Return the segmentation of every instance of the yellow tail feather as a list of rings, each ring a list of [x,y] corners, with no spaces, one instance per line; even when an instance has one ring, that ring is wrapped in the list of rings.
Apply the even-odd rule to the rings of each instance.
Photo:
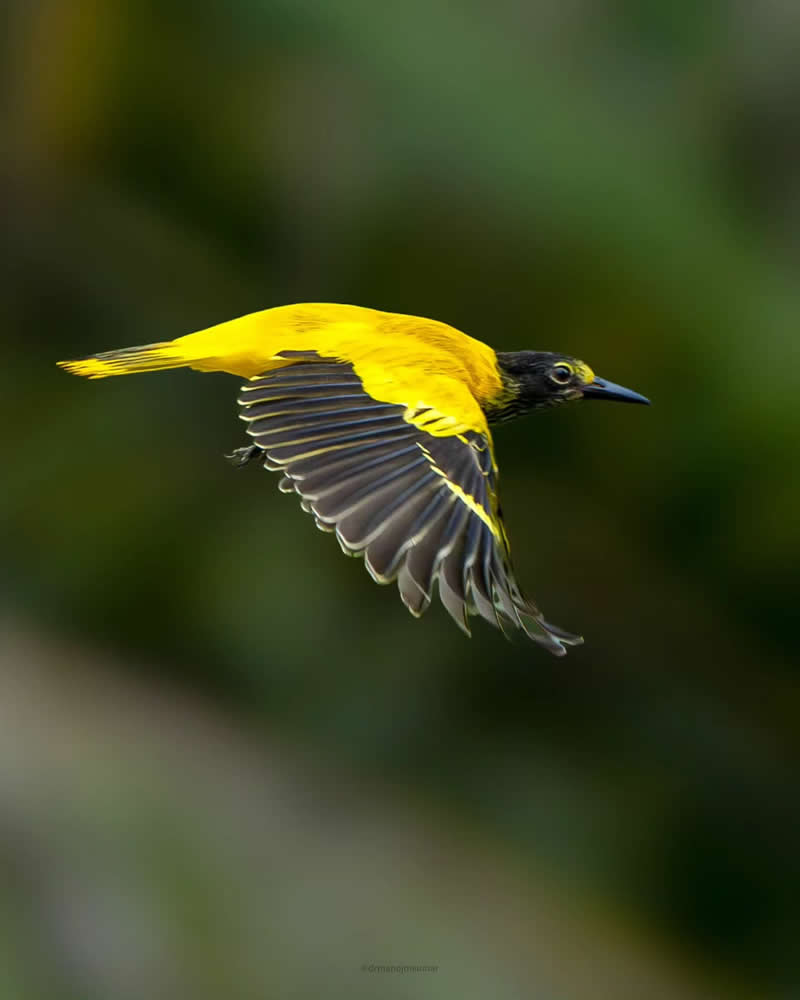
[[[56,363],[68,372],[94,379],[133,373],[177,368],[191,364],[191,359],[171,342],[162,342],[100,353],[76,360],[60,361]]]

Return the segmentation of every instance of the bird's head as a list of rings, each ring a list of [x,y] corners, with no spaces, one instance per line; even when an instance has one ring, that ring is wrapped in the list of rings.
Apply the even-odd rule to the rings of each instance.
[[[632,403],[649,404],[649,400],[638,393],[597,376],[584,362],[564,354],[532,351],[502,352],[497,353],[498,366],[506,392],[490,415],[493,420],[507,419],[536,408],[553,406],[561,403],[579,399],[606,400]]]

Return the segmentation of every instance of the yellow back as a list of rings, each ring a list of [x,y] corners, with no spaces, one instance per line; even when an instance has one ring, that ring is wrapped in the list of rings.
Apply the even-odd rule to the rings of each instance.
[[[434,320],[349,305],[317,303],[283,306],[253,313],[165,343],[109,352],[81,361],[61,363],[67,370],[95,378],[161,368],[189,367],[202,371],[222,371],[250,378],[292,362],[278,356],[283,352],[315,351],[322,356],[351,363],[368,393],[378,400],[404,405],[411,411],[428,408],[426,429],[437,435],[451,435],[470,428],[485,433],[488,427],[480,405],[501,395],[502,385],[493,349],[446,324]]]

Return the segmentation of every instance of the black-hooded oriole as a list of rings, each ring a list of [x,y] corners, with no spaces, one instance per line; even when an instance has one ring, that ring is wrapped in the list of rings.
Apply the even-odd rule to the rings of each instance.
[[[279,489],[299,495],[303,509],[313,514],[319,528],[335,533],[345,553],[363,556],[368,572],[381,584],[397,579],[401,598],[413,615],[420,616],[430,603],[435,583],[444,606],[466,632],[470,613],[501,626],[515,627],[558,656],[583,640],[545,621],[537,607],[523,596],[514,575],[497,492],[498,473],[489,425],[538,409],[581,398],[647,403],[644,396],[595,376],[586,364],[563,354],[533,351],[500,353],[443,322],[340,304],[295,304],[257,312],[174,340],[96,354],[81,360],[58,362],[68,371],[91,378],[182,367],[235,374],[246,379],[238,401],[252,443],[231,456],[241,464],[255,458],[282,474]]]

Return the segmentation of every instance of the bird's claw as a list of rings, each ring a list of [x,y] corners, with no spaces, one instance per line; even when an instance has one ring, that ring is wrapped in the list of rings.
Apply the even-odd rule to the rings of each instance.
[[[237,467],[242,467],[260,455],[263,450],[256,445],[253,444],[235,449],[232,453],[225,455],[225,458]]]

